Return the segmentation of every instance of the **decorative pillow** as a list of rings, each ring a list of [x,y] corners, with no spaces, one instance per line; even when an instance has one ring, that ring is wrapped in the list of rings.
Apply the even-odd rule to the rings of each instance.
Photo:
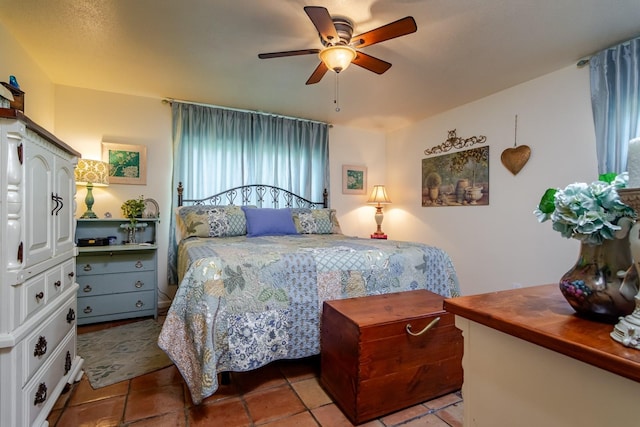
[[[299,233],[304,234],[341,234],[340,226],[336,216],[336,212],[335,209],[321,209],[299,208],[294,208],[292,211],[293,221]]]
[[[176,228],[179,229],[181,238],[194,237],[225,237],[245,235],[247,231],[245,215],[240,207],[235,205],[219,206],[186,206],[178,208],[176,212]]]
[[[299,234],[295,227],[290,209],[254,208],[243,206],[242,209],[246,217],[247,233],[247,237],[256,237],[266,235],[282,235]]]

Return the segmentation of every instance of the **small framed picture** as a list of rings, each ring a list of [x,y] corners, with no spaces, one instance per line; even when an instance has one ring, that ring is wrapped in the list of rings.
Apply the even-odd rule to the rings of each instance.
[[[102,142],[102,160],[108,163],[109,167],[109,184],[129,184],[146,185],[146,146],[140,145],[134,145],[110,143]]]
[[[366,166],[348,165],[343,165],[342,170],[342,183],[343,185],[342,194],[355,194],[362,195],[366,194],[367,188],[367,170]]]

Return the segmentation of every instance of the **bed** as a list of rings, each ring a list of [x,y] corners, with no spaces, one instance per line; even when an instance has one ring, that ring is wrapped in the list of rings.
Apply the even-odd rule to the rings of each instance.
[[[249,371],[277,360],[302,358],[320,353],[320,318],[323,301],[419,289],[426,289],[446,297],[459,296],[459,285],[451,259],[442,249],[419,243],[350,237],[342,234],[334,209],[328,208],[326,191],[322,202],[312,202],[285,190],[269,186],[254,185],[235,188],[201,200],[183,200],[180,185],[176,216],[179,286],[157,342],[176,365],[189,388],[193,402],[197,404],[218,390],[218,373]]]

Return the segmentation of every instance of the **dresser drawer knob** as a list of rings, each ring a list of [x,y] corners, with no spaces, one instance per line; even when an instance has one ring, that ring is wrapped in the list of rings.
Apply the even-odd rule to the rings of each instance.
[[[140,308],[144,306],[144,303],[142,301],[138,300],[135,305],[137,307],[135,308]]]
[[[86,285],[83,289],[83,292],[87,293],[92,291],[92,287],[90,285]]]
[[[67,323],[72,323],[75,319],[76,318],[74,309],[70,308],[68,312],[66,317]]]
[[[86,314],[88,314],[92,312],[92,308],[89,306],[88,306],[82,311]]]
[[[40,336],[34,348],[34,357],[39,357],[45,355],[47,351],[47,341],[45,337],[44,336]]]
[[[34,406],[36,406],[41,403],[45,402],[47,398],[47,387],[45,383],[43,382],[44,383],[40,383],[38,388],[35,394],[34,402]]]
[[[139,260],[138,260],[135,265],[136,268],[143,268],[143,263]]]
[[[75,274],[73,271],[68,273],[68,277],[72,278],[76,275]]]
[[[42,291],[38,293],[35,296],[36,300],[38,301],[44,298],[44,294]]]
[[[137,288],[141,288],[145,285],[144,284],[142,281],[138,280],[138,282],[137,280],[134,286]]]
[[[90,264],[86,264],[83,268],[83,270],[87,272],[92,270],[92,268]]]
[[[424,329],[419,332],[416,333],[412,332],[411,327],[412,329],[411,324],[407,324],[406,327],[406,331],[409,335],[414,336],[419,336],[425,333],[432,328],[440,321],[440,317],[437,317],[431,321]]]
[[[60,280],[59,280],[55,282],[54,285],[57,288],[59,288],[61,285],[62,284]]]

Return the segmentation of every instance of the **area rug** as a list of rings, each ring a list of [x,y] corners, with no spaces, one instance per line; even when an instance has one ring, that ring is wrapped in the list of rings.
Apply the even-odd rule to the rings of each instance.
[[[157,346],[157,339],[162,326],[153,319],[149,319],[102,330],[77,335],[78,354],[84,359],[84,370],[92,387],[96,389],[152,372],[170,365],[171,361],[163,351]]]

